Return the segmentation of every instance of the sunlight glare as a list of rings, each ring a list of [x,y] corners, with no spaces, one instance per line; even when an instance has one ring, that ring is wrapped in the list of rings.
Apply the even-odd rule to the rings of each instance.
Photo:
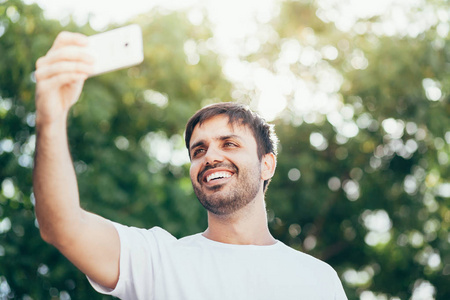
[[[37,3],[44,9],[46,17],[58,19],[62,22],[72,16],[77,23],[82,24],[88,21],[95,30],[103,30],[111,23],[120,24],[137,15],[157,9],[163,11],[187,10],[187,17],[192,24],[201,25],[206,18],[211,24],[213,37],[207,41],[208,49],[217,52],[221,57],[224,73],[230,81],[238,87],[236,95],[251,95],[255,85],[251,77],[259,73],[254,65],[243,61],[241,57],[257,52],[262,45],[278,38],[276,33],[268,23],[280,12],[280,0],[250,0],[246,1],[234,0],[227,1],[209,0],[176,0],[170,1],[158,0],[152,1],[130,0],[124,5],[104,0],[93,1],[81,0],[75,2],[51,0],[28,0]],[[301,44],[295,39],[287,39],[282,45],[278,60],[275,64],[275,71],[268,85],[258,87],[253,102],[267,119],[272,120],[288,106],[288,99],[292,98],[293,113],[304,119],[312,120],[311,116],[328,113],[339,108],[340,98],[336,93],[340,90],[343,80],[327,62],[337,59],[340,51],[345,51],[344,41],[338,43],[339,50],[330,44],[316,50],[317,38],[312,28],[306,27],[301,30],[301,37],[305,44]],[[417,10],[424,5],[424,0],[382,0],[374,2],[367,0],[318,0],[317,16],[326,22],[334,22],[338,29],[346,31],[353,30],[361,35],[371,30],[376,34],[390,36],[396,34],[415,36],[434,25],[438,27],[438,35],[444,37],[449,33],[448,12],[441,10],[434,12],[426,7]],[[279,77],[280,73],[289,77],[286,73],[287,67],[298,62],[319,80],[315,84],[312,79],[299,78],[284,80]],[[362,51],[357,50],[348,58],[350,64],[354,69],[361,70],[367,68],[369,63]],[[427,98],[434,102],[442,99],[443,93],[438,85],[425,80],[424,87]],[[186,62],[192,65],[199,63],[199,55],[191,41],[185,44]],[[353,123],[348,123],[346,132],[348,136],[354,136],[357,132]],[[368,26],[365,21],[378,15],[380,20]],[[287,85],[292,85],[292,96],[284,91]],[[265,64],[258,66],[266,68]]]
[[[435,299],[434,296],[436,292],[436,288],[429,282],[424,280],[419,279],[414,283],[414,287],[413,294],[411,298],[411,300],[430,300]]]

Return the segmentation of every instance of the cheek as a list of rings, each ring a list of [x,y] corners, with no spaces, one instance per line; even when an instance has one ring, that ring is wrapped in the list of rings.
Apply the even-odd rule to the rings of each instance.
[[[191,163],[190,170],[189,168],[190,178],[192,179],[197,177],[198,171],[198,164],[194,163]]]

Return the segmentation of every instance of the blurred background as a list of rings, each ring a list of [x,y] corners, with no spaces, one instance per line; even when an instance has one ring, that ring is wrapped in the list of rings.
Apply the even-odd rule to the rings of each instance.
[[[126,5],[102,1],[79,1],[71,6],[60,1],[0,0],[0,299],[112,299],[95,293],[83,275],[54,248],[41,240],[33,209],[32,173],[35,138],[34,65],[37,58],[45,54],[60,30],[76,31],[89,35],[130,23],[140,24],[144,32],[145,62],[138,66],[88,79],[79,102],[72,109],[68,129],[74,166],[78,177],[81,201],[84,208],[120,223],[147,228],[159,225],[179,238],[206,229],[206,214],[194,195],[188,174],[189,160],[183,144],[184,127],[188,118],[203,105],[221,101],[235,101],[248,104],[274,124],[281,141],[276,174],[266,195],[271,232],[276,238],[293,247],[328,262],[337,270],[350,300],[450,299],[450,102],[450,6],[447,0],[363,0],[165,1],[127,1]]]

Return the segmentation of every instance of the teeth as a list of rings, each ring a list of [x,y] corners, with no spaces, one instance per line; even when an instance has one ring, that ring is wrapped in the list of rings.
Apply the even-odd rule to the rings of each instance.
[[[209,182],[211,180],[221,178],[227,178],[231,177],[231,174],[227,172],[215,172],[217,173],[213,173],[207,176],[206,181],[207,182]]]

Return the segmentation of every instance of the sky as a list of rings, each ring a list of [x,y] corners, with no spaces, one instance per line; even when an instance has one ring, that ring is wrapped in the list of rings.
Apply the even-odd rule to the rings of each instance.
[[[29,3],[36,2],[43,8],[47,18],[66,20],[71,16],[82,25],[89,20],[92,27],[101,32],[108,24],[125,22],[134,16],[157,8],[171,10],[184,9],[188,11],[188,17],[193,24],[200,24],[205,17],[211,22],[214,36],[214,50],[222,56],[224,74],[231,82],[257,89],[256,98],[257,107],[253,107],[269,121],[273,120],[287,105],[286,95],[294,92],[297,99],[314,99],[307,103],[298,100],[297,106],[302,108],[301,114],[307,116],[310,111],[329,112],[340,109],[340,100],[336,97],[343,79],[331,68],[322,71],[322,82],[315,86],[292,77],[289,73],[273,73],[264,68],[248,64],[239,58],[243,51],[251,52],[259,50],[260,42],[254,37],[261,25],[267,23],[278,14],[281,0],[163,0],[130,0],[124,1],[92,0],[67,1],[53,0],[24,0]],[[382,21],[371,27],[380,35],[408,35],[414,37],[440,20],[444,25],[440,27],[441,35],[446,36],[449,32],[448,24],[449,14],[445,12],[436,14],[425,6],[425,0],[315,0],[318,7],[317,14],[322,20],[335,23],[336,27],[343,31],[353,30],[363,34],[367,27],[361,19],[380,16]],[[286,51],[280,53],[280,62],[287,64],[297,59],[304,65],[313,65],[324,56],[337,57],[337,49],[331,46],[318,53],[312,49],[304,48],[294,42],[282,46]],[[363,54],[359,54],[351,63],[357,69],[365,69],[369,62],[365,59]],[[423,12],[419,15],[412,12],[419,6]],[[191,47],[185,44],[185,51]]]
[[[90,15],[91,25],[99,31],[111,22],[123,22],[136,15],[160,7],[170,10],[183,9],[189,9],[194,10],[199,7],[205,7],[210,18],[219,30],[218,34],[241,36],[247,31],[246,27],[252,23],[251,19],[255,18],[262,23],[277,14],[279,3],[284,0],[229,0],[225,1],[213,0],[127,0],[126,5],[121,1],[98,0],[94,1],[88,0],[69,1],[51,0],[24,0],[28,3],[36,2],[43,8],[49,18],[62,19],[68,15],[72,15],[83,23]],[[387,16],[393,28],[406,31],[411,24],[405,15],[403,11],[419,7],[423,8],[426,4],[425,0],[316,0],[320,16],[336,23],[337,27],[343,30],[349,30],[359,18],[369,18],[373,16]],[[436,16],[428,14],[428,18]]]

